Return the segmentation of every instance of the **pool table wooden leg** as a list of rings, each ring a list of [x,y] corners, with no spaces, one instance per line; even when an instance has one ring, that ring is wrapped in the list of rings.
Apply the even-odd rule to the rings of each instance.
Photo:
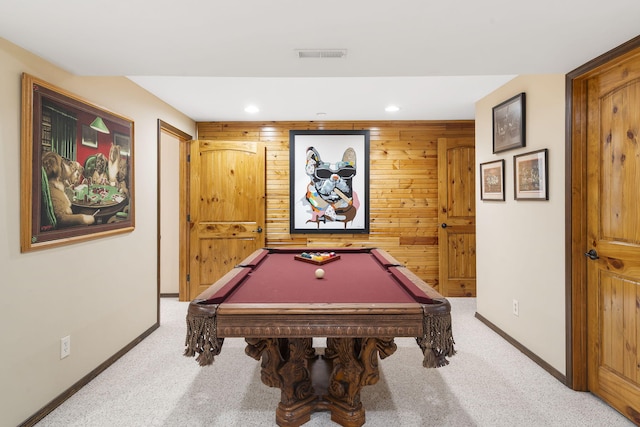
[[[363,386],[375,384],[379,380],[378,357],[382,359],[394,353],[397,349],[393,338],[327,338],[327,346],[322,360],[314,361],[317,357],[312,346],[312,338],[246,338],[246,353],[257,360],[261,360],[261,379],[264,385],[281,388],[281,399],[276,411],[276,423],[282,427],[297,427],[309,421],[312,412],[319,410],[329,410],[333,421],[344,427],[361,427],[365,422],[365,410],[360,400],[360,392]],[[313,379],[309,370],[312,366],[314,374]]]
[[[297,427],[310,420],[310,415],[313,411],[317,397],[314,392],[308,367],[308,359],[315,357],[311,338],[247,338],[246,353],[257,360],[261,360],[261,379],[264,384],[271,387],[277,387],[281,389],[281,399],[276,411],[276,423],[282,427]]]
[[[365,422],[365,411],[360,399],[360,392],[363,386],[375,384],[379,380],[378,357],[384,358],[394,353],[397,348],[392,338],[328,338],[325,357],[333,360],[333,366],[326,399],[329,403],[328,407],[331,412],[331,420],[345,427],[361,427]]]

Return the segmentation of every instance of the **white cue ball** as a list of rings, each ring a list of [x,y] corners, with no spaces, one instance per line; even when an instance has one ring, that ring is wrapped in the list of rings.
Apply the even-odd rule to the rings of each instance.
[[[316,278],[320,279],[324,277],[324,273],[325,273],[323,269],[319,268],[315,270],[315,274]]]

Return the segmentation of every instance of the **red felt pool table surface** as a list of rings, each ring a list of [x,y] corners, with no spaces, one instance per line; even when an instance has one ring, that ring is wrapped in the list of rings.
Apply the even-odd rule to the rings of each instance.
[[[340,253],[340,259],[321,266],[293,259],[295,255],[301,253],[293,251],[280,251],[269,254],[224,301],[230,303],[374,303],[378,302],[395,303],[404,303],[415,302],[394,276],[370,252],[362,253],[358,252]],[[315,277],[315,270],[321,268],[326,272],[322,280]]]

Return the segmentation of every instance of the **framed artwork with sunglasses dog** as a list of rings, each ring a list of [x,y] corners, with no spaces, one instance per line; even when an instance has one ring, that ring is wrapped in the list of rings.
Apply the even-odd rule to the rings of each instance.
[[[369,146],[370,136],[368,130],[290,130],[290,233],[369,233]]]

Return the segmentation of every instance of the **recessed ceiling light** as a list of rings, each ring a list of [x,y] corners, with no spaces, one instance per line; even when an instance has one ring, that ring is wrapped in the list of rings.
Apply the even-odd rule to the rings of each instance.
[[[260,111],[258,107],[254,105],[250,105],[246,107],[245,107],[244,111],[248,113],[256,113]]]
[[[396,112],[400,110],[400,108],[398,106],[394,105],[390,105],[385,108],[386,113],[387,112]]]
[[[328,113],[324,112],[317,112],[316,115],[319,116],[324,116]]]

